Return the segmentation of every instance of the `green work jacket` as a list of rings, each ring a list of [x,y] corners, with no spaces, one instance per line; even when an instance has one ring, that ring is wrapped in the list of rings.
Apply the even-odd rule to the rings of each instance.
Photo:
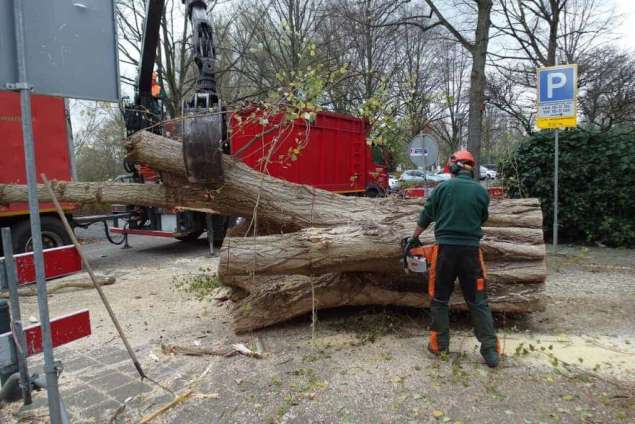
[[[481,226],[488,218],[489,196],[487,190],[471,177],[469,173],[462,173],[438,185],[427,200],[418,220],[418,225],[425,229],[431,222],[435,222],[435,238],[437,244],[469,246],[479,246],[483,234]]]

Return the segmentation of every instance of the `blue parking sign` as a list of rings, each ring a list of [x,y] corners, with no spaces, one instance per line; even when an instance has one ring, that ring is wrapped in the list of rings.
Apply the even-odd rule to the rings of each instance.
[[[577,124],[577,65],[572,64],[570,65],[562,65],[537,69],[537,84],[538,88],[536,125],[540,128],[562,128],[575,127]]]
[[[575,96],[575,82],[574,67],[554,67],[552,68],[544,68],[539,71],[540,101],[541,103],[553,101],[573,100]]]

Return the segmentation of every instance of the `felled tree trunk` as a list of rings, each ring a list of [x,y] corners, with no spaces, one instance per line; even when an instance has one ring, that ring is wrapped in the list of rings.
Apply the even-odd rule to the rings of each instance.
[[[232,309],[235,331],[239,333],[255,330],[285,321],[312,311],[314,300],[316,309],[321,310],[345,306],[392,305],[421,308],[429,307],[430,299],[426,292],[424,277],[415,275],[410,277],[372,273],[332,273],[314,277],[300,275],[280,276],[255,276],[255,286],[246,281],[254,277],[229,278],[228,282],[242,288],[249,287],[249,294],[236,302]],[[496,312],[517,313],[528,313],[543,309],[543,293],[541,284],[524,285],[520,284],[488,283],[488,293],[491,309]],[[451,309],[464,310],[466,306],[458,286],[450,300]]]
[[[112,204],[131,204],[143,206],[152,206],[168,208],[179,206],[208,213],[217,213],[212,208],[206,190],[195,187],[191,187],[184,191],[179,188],[156,184],[117,183],[111,182],[77,182],[53,181],[52,186],[58,200],[65,202],[71,202],[83,205]],[[0,204],[6,204],[27,201],[27,185],[16,185],[0,184]],[[42,201],[51,201],[51,197],[44,185],[40,184],[38,188],[38,198]]]
[[[257,228],[275,228],[276,235],[243,238],[234,236],[225,240],[218,271],[223,284],[241,289],[241,295],[234,308],[236,331],[246,331],[281,322],[309,311],[314,300],[318,309],[350,305],[395,305],[425,307],[428,303],[423,275],[406,275],[400,267],[400,239],[412,232],[421,204],[393,198],[375,199],[343,196],[322,190],[277,179],[257,172],[231,156],[224,156],[225,183],[221,189],[212,190],[186,182],[180,143],[151,133],[139,132],[125,142],[129,159],[143,163],[162,173],[164,185],[145,185],[110,183],[55,183],[55,190],[61,201],[85,203],[118,203],[183,208],[252,218]],[[494,310],[513,312],[530,312],[541,308],[542,287],[546,277],[545,250],[542,238],[542,214],[537,199],[509,199],[492,202],[482,244],[489,273],[488,278],[491,305]],[[26,187],[0,185],[0,204],[26,200]],[[433,233],[429,230],[422,235],[423,242],[433,243]],[[452,305],[461,308],[460,296],[453,298]],[[46,193],[41,190],[40,199],[48,200]]]
[[[219,270],[221,276],[237,275],[254,273],[263,274],[297,274],[314,275],[335,272],[397,272],[401,269],[399,261],[401,254],[400,241],[403,236],[411,233],[414,226],[414,216],[409,219],[401,219],[389,225],[367,227],[363,225],[346,225],[330,228],[310,228],[287,234],[256,237],[226,239],[222,249]],[[484,227],[485,236],[481,245],[487,262],[497,261],[501,262],[536,261],[536,266],[540,267],[545,255],[541,229],[525,228]],[[434,240],[431,231],[426,231],[421,238],[423,244],[432,244]]]

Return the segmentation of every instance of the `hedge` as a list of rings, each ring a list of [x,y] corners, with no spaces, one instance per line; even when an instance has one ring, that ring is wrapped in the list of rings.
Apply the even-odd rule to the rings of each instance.
[[[559,147],[559,239],[565,242],[601,243],[609,246],[635,247],[635,133],[632,129],[603,132],[579,129],[560,131]],[[541,201],[544,218],[544,226],[547,236],[551,238],[553,218],[554,132],[543,131],[521,142],[511,154],[498,165],[503,183],[510,197],[538,197]]]

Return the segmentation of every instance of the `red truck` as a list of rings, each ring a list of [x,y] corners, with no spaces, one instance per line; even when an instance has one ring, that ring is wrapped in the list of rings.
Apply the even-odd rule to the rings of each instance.
[[[72,141],[68,111],[64,99],[50,96],[32,95],[32,106],[33,128],[37,174],[45,173],[49,179],[63,180],[72,180],[73,171],[72,152]],[[20,102],[18,93],[0,91],[0,184],[26,184],[26,175],[20,111]],[[0,228],[9,226],[12,230],[13,247],[15,254],[31,250],[29,212],[27,203],[13,203],[8,205],[0,205]],[[40,203],[43,248],[45,249],[67,245],[71,243],[52,203]],[[73,204],[62,204],[69,216],[73,209]]]

